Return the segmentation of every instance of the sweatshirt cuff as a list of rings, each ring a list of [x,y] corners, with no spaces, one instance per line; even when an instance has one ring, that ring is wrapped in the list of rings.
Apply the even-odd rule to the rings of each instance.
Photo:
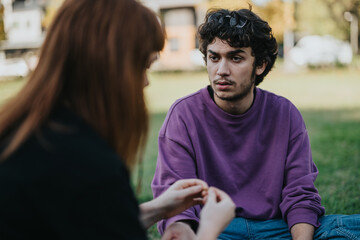
[[[188,216],[184,214],[185,215],[181,214],[159,222],[158,223],[158,231],[162,236],[168,226],[170,226],[172,223],[183,220],[190,220],[194,221],[199,222],[199,219],[195,217]]]
[[[290,230],[293,225],[300,223],[307,223],[312,225],[317,228],[318,226],[319,228],[320,224],[318,220],[318,214],[312,210],[304,208],[298,208],[291,210],[287,215],[287,222],[289,229]]]

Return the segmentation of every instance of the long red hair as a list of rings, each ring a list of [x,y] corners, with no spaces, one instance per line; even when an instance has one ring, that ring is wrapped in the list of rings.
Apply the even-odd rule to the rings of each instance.
[[[1,156],[3,160],[13,153],[29,136],[46,122],[52,110],[59,105],[64,105],[70,108],[88,122],[116,151],[124,160],[126,165],[130,167],[134,164],[138,153],[143,148],[148,126],[148,118],[143,91],[144,78],[149,58],[152,52],[160,51],[164,45],[164,32],[156,16],[148,9],[134,0],[66,0],[59,10],[48,32],[40,53],[38,65],[21,91],[3,107],[0,113],[0,142],[7,142],[6,147]]]

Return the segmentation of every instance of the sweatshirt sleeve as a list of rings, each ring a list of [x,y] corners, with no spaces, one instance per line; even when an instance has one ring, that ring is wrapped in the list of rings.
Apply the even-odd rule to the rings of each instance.
[[[321,205],[321,199],[315,186],[314,183],[318,174],[318,170],[312,159],[310,144],[308,135],[302,118],[295,106],[292,110],[291,121],[291,130],[284,176],[284,187],[282,193],[282,200],[280,207],[284,220],[288,223],[289,229],[294,225],[298,223],[307,223],[317,227],[321,226],[317,219],[326,211]]]
[[[158,140],[159,148],[156,168],[154,177],[151,185],[154,197],[155,199],[157,197],[179,179],[197,178],[195,158],[194,153],[189,134],[184,123],[178,115],[169,113],[160,131]],[[158,229],[161,235],[171,223],[181,220],[191,220],[198,222],[199,220],[200,206],[197,205],[188,209],[182,213],[169,219],[163,220],[158,223]]]

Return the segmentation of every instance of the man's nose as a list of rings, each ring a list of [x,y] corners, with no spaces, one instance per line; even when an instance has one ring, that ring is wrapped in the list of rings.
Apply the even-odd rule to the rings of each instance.
[[[147,87],[149,84],[149,82],[148,77],[146,72],[143,80],[143,88]]]
[[[227,61],[224,59],[219,62],[218,68],[216,73],[218,74],[216,75],[222,76],[226,76],[230,75],[230,71]]]

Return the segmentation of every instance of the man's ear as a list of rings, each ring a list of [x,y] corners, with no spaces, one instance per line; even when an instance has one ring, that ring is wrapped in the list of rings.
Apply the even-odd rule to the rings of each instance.
[[[264,61],[262,65],[256,67],[256,75],[261,75],[264,71],[267,65],[267,62]]]

